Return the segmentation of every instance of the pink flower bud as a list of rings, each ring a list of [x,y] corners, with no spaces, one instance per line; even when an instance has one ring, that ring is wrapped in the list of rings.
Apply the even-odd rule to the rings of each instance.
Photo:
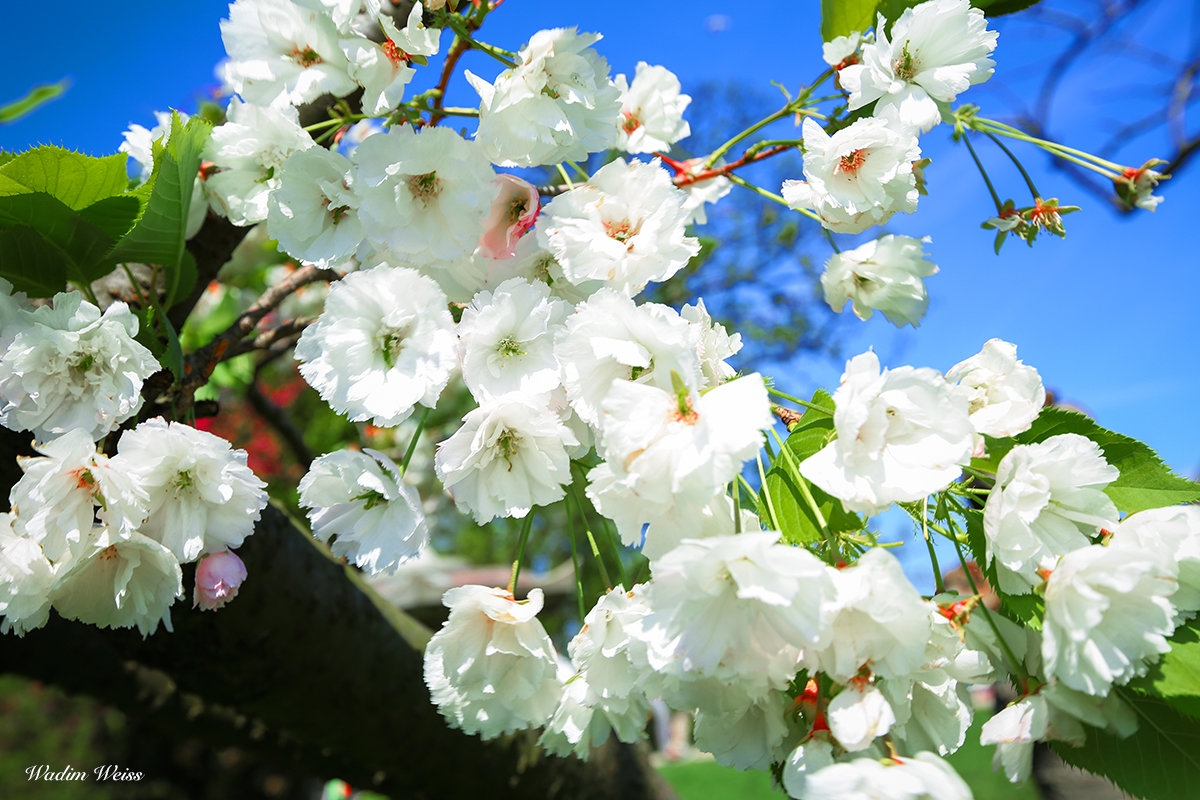
[[[484,223],[484,230],[480,239],[480,246],[486,255],[494,259],[505,259],[513,257],[516,243],[520,237],[532,228],[540,210],[539,197],[535,187],[524,180],[508,174],[499,174],[496,179],[499,191],[492,203],[490,212]]]
[[[198,606],[203,610],[214,610],[223,606],[237,595],[238,590],[248,573],[241,559],[233,552],[227,550],[205,556],[198,564],[195,577],[194,606]]]

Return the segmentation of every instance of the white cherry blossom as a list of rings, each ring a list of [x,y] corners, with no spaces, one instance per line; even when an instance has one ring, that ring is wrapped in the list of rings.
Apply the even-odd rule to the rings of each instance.
[[[463,427],[439,445],[435,458],[435,468],[439,479],[453,496],[458,507],[473,514],[477,522],[483,524],[496,517],[525,517],[534,506],[552,503],[562,498],[571,479],[569,449],[579,442],[556,412],[538,398],[511,393],[488,401],[463,417]]]
[[[442,601],[450,610],[449,618],[430,640],[425,648],[424,677],[434,703],[452,726],[487,740],[518,730],[546,724],[554,712],[563,688],[557,678],[556,650],[536,615],[542,609],[544,598],[541,588],[532,589],[525,601],[517,601],[504,589],[470,585],[447,590]]]
[[[1119,476],[1118,470],[1107,463],[1098,445],[1079,434],[1059,434],[1036,444],[1016,446],[1005,455],[997,469],[995,486],[988,495],[984,510],[984,525],[989,563],[995,563],[1000,589],[1012,593],[1027,593],[1042,580],[1037,571],[1051,569],[1063,554],[1088,545],[1101,530],[1115,528],[1118,518],[1116,506],[1102,490]]]
[[[789,206],[796,209],[813,209],[826,229],[840,233],[859,233],[872,226],[883,224],[897,212],[913,213],[916,209],[919,194],[912,163],[921,157],[916,137],[877,118],[861,119],[829,136],[811,117],[806,117],[802,127],[805,149],[803,168],[806,182],[791,180],[783,182],[782,193]]]
[[[243,450],[234,450],[225,439],[178,422],[168,422],[158,416],[122,434],[116,455],[110,460],[111,469],[125,471],[149,497],[145,519],[138,529],[140,533],[166,546],[176,559],[184,563],[196,560],[200,555],[238,547],[253,530],[262,510],[267,504],[266,484],[254,475],[247,465],[247,453]]]
[[[559,367],[554,350],[555,338],[571,308],[565,301],[550,297],[550,288],[544,283],[532,283],[517,277],[501,283],[494,291],[480,291],[463,313],[457,328],[464,381],[477,400],[513,392],[534,395],[551,392],[561,386]]]
[[[1176,612],[1169,599],[1176,587],[1170,568],[1159,554],[1091,544],[1068,553],[1059,559],[1046,584],[1042,650],[1047,676],[1083,693],[1105,697],[1114,685],[1121,685],[1145,671],[1151,661],[1171,649],[1167,640],[1174,631]]]
[[[918,500],[943,488],[959,475],[961,466],[970,460],[974,445],[974,430],[968,418],[966,399],[955,393],[942,376],[932,369],[905,367],[881,371],[877,356],[869,351],[850,360],[834,397],[837,439],[798,465],[802,474],[825,491],[841,499],[848,509],[869,514],[878,513],[894,502]]]
[[[620,91],[608,80],[609,64],[590,47],[601,38],[598,34],[580,34],[574,29],[558,29],[538,31],[518,53],[516,66],[500,74],[491,85],[468,70],[464,75],[481,97],[479,126],[475,137],[493,163],[503,167],[530,166],[585,159],[589,153],[601,151],[615,144],[620,107]]]
[[[928,306],[928,296],[923,278],[937,273],[938,267],[925,258],[923,245],[929,243],[929,236],[919,240],[906,236],[886,235],[848,251],[832,254],[820,279],[825,299],[833,310],[840,313],[846,301],[852,299],[854,313],[859,319],[868,320],[877,309],[891,322],[902,328],[905,324],[918,325]]]
[[[267,225],[268,235],[279,242],[279,249],[299,260],[323,266],[335,264],[353,255],[363,240],[363,229],[356,210],[361,200],[351,186],[351,164],[345,156],[318,147],[296,151],[284,162],[279,175],[280,185],[268,197]]]
[[[419,555],[429,538],[429,531],[417,491],[402,481],[399,467],[384,454],[374,450],[358,451],[343,449],[323,455],[313,462],[308,472],[299,482],[300,505],[306,509],[315,539],[329,543],[332,538],[331,549],[334,555],[346,558],[370,574],[393,573],[400,564]]]
[[[588,182],[561,194],[546,205],[535,229],[540,244],[555,257],[568,281],[590,292],[606,286],[635,297],[648,283],[666,281],[686,265],[699,251],[699,240],[686,235],[685,194],[675,186],[657,159],[649,163],[614,161],[597,170]]]
[[[339,44],[339,32],[326,9],[306,8],[289,0],[236,0],[229,8],[229,19],[221,22],[221,36],[230,59],[221,66],[221,76],[233,91],[250,103],[262,106],[297,106],[314,100],[326,93],[340,97],[353,92],[358,86],[350,76],[350,66]]]
[[[138,330],[138,320],[123,302],[113,302],[103,313],[77,292],[60,292],[50,302],[27,313],[0,359],[0,423],[13,430],[31,430],[37,440],[47,440],[77,428],[85,431],[96,441],[138,412],[144,401],[141,392],[144,380],[161,368],[149,350],[133,339]]]
[[[1016,359],[1016,345],[997,339],[990,339],[978,354],[957,364],[946,373],[946,378],[968,397],[970,405],[970,419],[978,433],[998,438],[1012,436],[1029,429],[1045,404],[1046,393],[1037,370]]]
[[[418,132],[404,125],[391,128],[387,133],[370,136],[355,149],[353,182],[361,198],[359,213],[366,237],[379,253],[415,266],[443,264],[468,257],[477,245],[493,196],[493,170],[476,144],[463,138],[451,128],[427,127]]]
[[[671,145],[687,137],[691,128],[682,115],[691,101],[690,95],[682,94],[679,80],[671,71],[661,66],[652,66],[645,62],[638,62],[632,83],[622,74],[614,78],[614,83],[621,93],[621,105],[616,146],[620,149],[631,154],[667,152]]]
[[[445,296],[433,280],[414,271],[381,264],[370,269],[349,274],[331,287],[324,311],[315,323],[306,328],[294,350],[301,374],[333,409],[355,421],[370,421],[377,426],[395,426],[407,418],[418,403],[432,409],[457,365],[456,339]]]
[[[267,220],[270,194],[281,185],[281,171],[289,156],[300,150],[316,147],[315,142],[299,125],[296,109],[289,107],[277,109],[244,102],[235,97],[227,107],[227,121],[214,129],[204,151],[204,159],[213,163],[213,170],[205,182],[210,205],[214,212],[226,217],[235,225],[247,226]]]
[[[97,527],[92,532],[79,555],[63,568],[49,596],[53,607],[62,617],[106,628],[137,627],[144,637],[155,631],[161,621],[170,630],[169,608],[176,598],[183,595],[182,573],[179,562],[168,548],[151,538],[135,532],[126,538],[118,537],[105,528]]]
[[[845,67],[839,71],[840,84],[849,94],[849,109],[854,110],[876,101],[874,115],[895,119],[922,132],[929,131],[941,121],[940,104],[947,104],[972,85],[983,82],[993,74],[994,62],[988,57],[995,47],[998,33],[987,30],[987,21],[981,9],[972,7],[967,0],[931,0],[904,10],[892,25],[889,39],[883,16],[878,17],[875,42],[862,47],[862,63]]]

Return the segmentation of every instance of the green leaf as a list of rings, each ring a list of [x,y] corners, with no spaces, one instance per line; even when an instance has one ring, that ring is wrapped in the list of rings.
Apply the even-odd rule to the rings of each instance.
[[[986,16],[993,17],[1015,13],[1030,8],[1042,0],[972,0],[972,5],[983,10]]]
[[[834,437],[834,425],[831,415],[810,408],[804,412],[800,422],[794,426],[784,445],[787,455],[782,452],[777,454],[766,476],[764,489],[770,495],[779,527],[785,541],[798,544],[810,543],[824,540],[832,533],[863,530],[864,524],[857,515],[846,511],[840,502],[801,476],[794,467],[821,449]],[[815,405],[831,409],[835,407],[832,398],[823,390],[817,390],[811,402]],[[828,525],[824,527],[820,524],[810,502],[804,492],[805,487]]]
[[[822,17],[821,26],[822,39],[827,42],[837,37],[848,35],[854,32],[863,32],[875,25],[875,10],[879,0],[821,0]]]
[[[8,279],[16,291],[22,291],[33,297],[48,297],[65,288],[67,280],[66,267],[57,250],[35,230],[22,226],[0,228],[0,275]]]
[[[126,167],[128,159],[124,153],[98,158],[51,146],[41,146],[17,155],[0,166],[0,197],[42,192],[51,195],[72,210],[79,211],[101,200],[126,193],[128,182]]]
[[[0,251],[0,273],[20,289],[36,296],[44,296],[47,290],[52,294],[64,288],[66,280],[88,283],[106,274],[110,268],[104,257],[137,214],[137,199],[125,197],[111,197],[98,201],[80,212],[74,211],[61,201],[43,191],[26,194],[0,196],[0,229],[20,229],[22,237],[34,237],[43,240],[35,252],[26,248],[19,253]],[[52,284],[48,276],[40,273],[50,269],[57,282]]]
[[[971,0],[970,5],[983,11],[986,17],[994,17],[1014,13],[1032,7],[1042,0]],[[896,20],[905,9],[918,5],[925,0],[879,0],[877,10],[890,24]]]
[[[1138,718],[1139,729],[1126,739],[1096,728],[1086,727],[1087,739],[1082,747],[1076,748],[1057,741],[1052,743],[1056,752],[1068,763],[1107,777],[1128,793],[1151,800],[1178,800],[1200,796],[1200,727],[1195,720],[1179,714],[1162,699],[1142,696],[1125,689],[1117,691],[1121,698],[1130,704]]]
[[[69,86],[70,82],[68,78],[64,78],[57,83],[39,85],[33,88],[22,98],[0,106],[0,123],[12,122],[26,115],[63,94]]]
[[[1106,460],[1120,471],[1120,477],[1104,490],[1122,513],[1192,502],[1200,500],[1200,484],[1175,475],[1150,447],[1139,441],[1103,428],[1085,415],[1064,409],[1052,408],[1043,410],[1029,430],[1015,437],[1019,443],[1041,442],[1052,436],[1065,433],[1077,433],[1094,441],[1102,448]]]
[[[1138,692],[1163,698],[1178,712],[1200,719],[1200,620],[1193,619],[1190,623],[1177,628],[1170,641],[1172,649],[1151,666],[1147,674],[1131,682],[1128,686]]]
[[[163,268],[169,286],[175,291],[168,299],[168,307],[174,299],[187,293],[195,279],[194,264],[190,272],[184,262],[187,214],[192,198],[195,177],[199,169],[202,149],[211,131],[211,124],[194,116],[184,127],[175,113],[172,120],[172,129],[164,145],[155,148],[155,163],[151,177],[141,189],[148,197],[145,209],[128,235],[117,244],[110,257],[114,262],[134,262],[158,265]]]

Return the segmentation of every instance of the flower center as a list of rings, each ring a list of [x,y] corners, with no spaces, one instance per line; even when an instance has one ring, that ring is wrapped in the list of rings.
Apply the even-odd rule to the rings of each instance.
[[[381,45],[385,55],[393,65],[398,67],[410,63],[411,57],[391,40],[388,39]]]
[[[525,355],[525,351],[522,350],[519,343],[514,336],[510,334],[499,341],[496,346],[497,352],[506,357],[519,356]]]
[[[512,471],[512,459],[518,450],[521,439],[516,433],[506,428],[499,436],[496,441],[496,447],[509,466],[509,471]]]
[[[186,489],[192,486],[194,481],[190,471],[182,470],[175,477],[173,484],[177,489]]]
[[[291,55],[293,61],[305,68],[313,66],[324,61],[321,57],[311,46],[305,45],[303,49],[296,44]]]
[[[387,503],[387,498],[381,493],[374,490],[369,490],[361,494],[351,498],[351,501],[364,501],[365,509],[369,510],[377,505]]]
[[[510,225],[515,224],[520,221],[521,217],[525,214],[528,204],[526,198],[516,198],[511,203],[509,208],[507,217]]]
[[[395,365],[403,349],[407,330],[395,329],[387,329],[379,336],[380,352],[387,368],[392,369]]]
[[[628,220],[623,220],[619,222],[604,222],[603,224],[606,234],[611,238],[619,242],[627,245],[627,249],[631,249],[633,245],[629,240],[636,236],[640,229],[640,225],[635,225]]]
[[[424,174],[412,176],[408,179],[409,190],[415,199],[427,202],[439,194],[441,187],[436,172],[430,172]]]
[[[672,411],[670,417],[672,421],[682,422],[690,426],[695,425],[698,421],[699,417],[698,413],[694,410],[690,397],[690,393],[686,391],[678,391],[676,395],[676,406]]]
[[[909,50],[909,42],[906,41],[901,52],[901,56],[893,61],[892,66],[893,71],[897,78],[905,81],[910,82],[919,70],[919,62]]]
[[[543,254],[535,263],[532,276],[548,284],[552,284],[553,280],[550,275],[550,265],[558,263],[551,254]]]
[[[622,111],[623,119],[621,126],[622,130],[627,134],[631,134],[639,128],[642,124],[636,114],[628,111]]]
[[[90,490],[94,489],[96,481],[89,469],[85,468],[80,468],[69,473],[75,480],[77,488]]]
[[[838,163],[834,168],[835,173],[840,173],[852,175],[865,163],[866,157],[866,149],[857,149],[846,155],[841,156]]]

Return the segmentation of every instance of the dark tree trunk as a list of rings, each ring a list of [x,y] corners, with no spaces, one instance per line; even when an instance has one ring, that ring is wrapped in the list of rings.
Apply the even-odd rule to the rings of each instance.
[[[531,798],[671,798],[675,795],[648,764],[645,751],[611,741],[587,762],[542,754],[530,732],[489,743],[448,728],[429,699],[422,675],[422,653],[429,631],[377,596],[353,570],[336,562],[277,508],[267,507],[256,530],[239,551],[250,573],[237,598],[220,612],[199,612],[180,601],[172,610],[174,633],[161,630],[144,640],[132,630],[110,631],[53,618],[50,624],[23,637],[0,636],[0,662],[4,669],[97,697],[133,715],[157,719],[218,743],[245,746],[316,777],[337,778],[399,798],[498,797]]]

